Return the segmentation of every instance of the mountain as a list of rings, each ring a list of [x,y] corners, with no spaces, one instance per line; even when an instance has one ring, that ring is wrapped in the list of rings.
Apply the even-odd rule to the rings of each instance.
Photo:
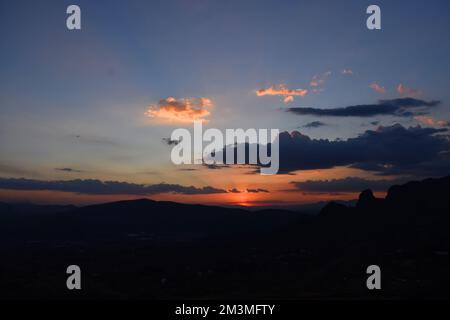
[[[300,214],[292,211],[267,209],[253,212],[242,209],[234,209],[215,206],[195,205],[145,199],[139,199],[92,205],[78,208],[71,206],[4,205],[10,215],[0,215],[0,221],[4,220],[2,225],[15,225],[14,229],[2,230],[0,238],[8,238],[8,234],[13,240],[19,232],[24,234],[23,239],[46,240],[85,240],[119,239],[128,238],[130,234],[141,234],[164,235],[169,241],[171,237],[178,239],[209,237],[234,237],[241,234],[269,231],[288,225],[292,221],[296,220]],[[22,215],[26,215],[26,219],[20,219]]]
[[[358,216],[365,217],[370,214],[376,215],[377,219],[386,220],[413,220],[418,218],[429,219],[434,219],[433,217],[439,216],[443,219],[448,219],[450,210],[450,176],[437,179],[428,179],[421,181],[415,181],[409,182],[403,185],[395,185],[390,187],[384,199],[375,198],[371,189],[364,190],[360,195],[355,207],[353,208],[343,205],[338,205],[335,203],[330,203],[321,210],[320,215],[343,215],[352,213]]]
[[[30,207],[0,204],[0,254],[2,258],[0,285],[0,298],[15,299],[33,298],[84,299],[199,299],[206,298],[339,299],[450,298],[450,232],[450,177],[428,179],[391,187],[384,199],[375,198],[371,190],[364,190],[355,205],[332,202],[323,207],[318,216],[275,209],[251,212],[243,209],[154,201],[146,199],[116,202],[82,207]],[[82,267],[84,288],[77,296],[65,289],[65,269],[70,263]],[[366,286],[367,267],[374,264],[380,266],[382,273],[382,291],[369,291]]]
[[[0,202],[0,212],[4,213],[6,212],[10,212],[12,210],[12,206],[6,203]]]

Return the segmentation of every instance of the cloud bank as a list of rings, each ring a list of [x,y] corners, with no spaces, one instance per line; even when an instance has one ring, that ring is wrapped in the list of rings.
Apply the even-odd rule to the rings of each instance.
[[[343,179],[321,180],[311,180],[300,182],[291,182],[294,187],[300,191],[311,192],[360,192],[366,189],[371,189],[374,191],[387,191],[389,187],[396,184],[400,184],[406,181],[402,180],[370,180],[362,178],[356,177],[348,177]]]
[[[424,128],[420,126],[406,128],[399,124],[385,127],[381,126],[374,130],[367,130],[356,137],[343,140],[313,139],[297,131],[279,133],[279,174],[287,174],[300,170],[328,169],[340,166],[352,167],[372,172],[378,175],[407,175],[421,177],[428,175],[440,175],[444,172],[450,172],[450,139],[447,128]],[[225,160],[226,147],[221,155]],[[249,147],[247,143],[245,147],[247,156]],[[257,148],[267,148],[258,144]],[[270,153],[270,143],[267,147]],[[248,155],[245,161],[248,165]]]
[[[407,128],[397,124],[389,127],[379,127],[375,130],[368,130],[356,137],[345,140],[312,139],[307,136],[295,131],[290,134],[286,132],[280,133],[280,172],[289,172],[297,170],[320,169],[332,168],[338,166],[351,166],[383,174],[420,174],[425,168],[442,167],[449,159],[450,143],[446,128],[423,128],[419,126]],[[450,161],[447,166],[450,170]]]
[[[84,180],[78,179],[72,180],[47,181],[19,178],[21,179],[11,178],[0,178],[0,189],[25,190],[47,190],[54,191],[71,192],[83,194],[98,195],[150,195],[164,193],[172,193],[192,195],[199,194],[207,194],[226,193],[227,191],[209,186],[199,188],[192,186],[184,186],[177,184],[170,184],[162,183],[149,185],[112,181],[104,181],[88,179]]]
[[[381,100],[376,104],[371,104],[357,105],[338,108],[329,108],[325,109],[309,107],[300,107],[288,108],[288,112],[300,115],[326,116],[339,117],[368,117],[380,115],[390,115],[403,117],[408,116],[418,115],[425,112],[419,108],[427,108],[436,106],[440,104],[440,101],[435,100],[431,101],[427,101],[411,98],[398,98],[400,99],[385,100]]]
[[[82,171],[77,169],[66,167],[62,168],[55,168],[56,172],[57,171],[72,173],[81,173]]]

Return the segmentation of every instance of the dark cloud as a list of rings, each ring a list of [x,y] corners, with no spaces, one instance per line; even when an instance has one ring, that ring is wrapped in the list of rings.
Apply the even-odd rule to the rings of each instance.
[[[150,185],[138,184],[124,182],[92,180],[90,179],[83,180],[49,181],[34,180],[30,179],[0,178],[0,189],[27,190],[48,190],[55,191],[72,192],[84,194],[105,195],[127,194],[134,195],[148,195],[164,193],[173,193],[194,195],[195,194],[205,194],[226,193],[227,191],[209,186],[199,188],[192,186],[184,186],[176,184],[170,184],[162,183]]]
[[[202,165],[208,169],[218,170],[220,169],[229,168],[229,165],[225,164],[211,164],[203,163]]]
[[[288,174],[298,170],[328,169],[339,166],[350,166],[372,171],[379,174],[383,173],[416,175],[420,172],[430,172],[438,170],[444,170],[450,166],[449,156],[450,144],[447,128],[424,128],[420,126],[406,128],[399,124],[389,126],[381,126],[374,130],[367,130],[359,136],[345,140],[313,139],[295,130],[291,133],[281,132],[278,138],[280,152],[279,157],[279,174]],[[223,151],[221,157],[225,160],[225,155],[230,146],[227,146]],[[248,155],[249,147],[246,143],[246,163],[248,163]],[[441,174],[447,174],[450,172],[442,171]],[[257,148],[267,148],[264,146],[257,146]],[[269,143],[269,154],[271,148]]]
[[[72,173],[81,173],[82,171],[77,169],[65,167],[66,168],[55,168],[56,171],[60,171]]]
[[[376,104],[370,104],[349,106],[340,108],[334,108],[324,109],[309,107],[302,107],[288,108],[287,111],[300,115],[329,116],[342,117],[369,117],[379,115],[410,116],[422,114],[425,113],[418,108],[424,108],[437,106],[441,102],[435,100],[431,101],[427,101],[411,98],[398,98],[400,99],[385,100],[381,100]]]
[[[362,178],[354,177],[348,177],[343,179],[321,180],[310,180],[302,182],[291,182],[299,191],[312,192],[359,192],[366,189],[371,189],[374,191],[386,191],[391,186],[396,184],[400,184],[405,182],[405,180],[370,180]]]
[[[269,193],[269,191],[265,189],[258,188],[256,189],[246,189],[248,193],[258,193],[262,192],[265,193]]]
[[[326,124],[320,121],[313,121],[306,124],[302,126],[305,128],[319,128],[317,127],[325,126]]]
[[[229,193],[241,193],[241,191],[235,188],[228,190]]]
[[[178,145],[181,141],[182,140],[173,140],[169,138],[162,138],[163,143],[170,146]]]
[[[374,171],[381,171],[389,169],[392,173],[394,169],[409,168],[413,173],[421,165],[428,163],[436,163],[446,157],[445,151],[450,150],[450,144],[448,135],[437,134],[447,132],[447,129],[423,128],[419,126],[406,128],[398,124],[387,127],[380,127],[376,130],[368,130],[356,137],[345,140],[312,139],[307,136],[295,131],[290,134],[282,131],[279,138],[280,148],[280,172],[291,172],[296,170],[325,169],[337,166],[371,167]],[[402,171],[403,175],[407,171]]]
[[[139,172],[139,174],[152,175],[156,175],[159,173],[156,171],[145,171],[143,172]]]
[[[358,163],[351,166],[351,167],[371,172],[379,176],[408,175],[421,178],[442,176],[450,174],[450,154],[442,151],[436,158],[416,164],[405,164],[401,166],[384,165],[377,163]]]

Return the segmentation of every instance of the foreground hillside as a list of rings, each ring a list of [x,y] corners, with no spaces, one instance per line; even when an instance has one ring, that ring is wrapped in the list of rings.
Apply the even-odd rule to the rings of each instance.
[[[125,298],[151,299],[156,298],[352,298],[449,298],[450,272],[449,252],[450,248],[450,176],[439,179],[429,179],[390,188],[385,199],[376,199],[370,190],[363,190],[355,207],[334,203],[327,204],[317,217],[279,210],[249,212],[245,210],[144,200],[126,201],[78,208],[70,206],[43,206],[24,208],[0,203],[0,252],[2,259],[0,266],[0,298]],[[83,291],[71,292],[65,289],[65,268],[71,264],[79,264],[83,273]],[[375,292],[366,289],[366,267],[373,264],[380,265],[382,272],[382,290]]]

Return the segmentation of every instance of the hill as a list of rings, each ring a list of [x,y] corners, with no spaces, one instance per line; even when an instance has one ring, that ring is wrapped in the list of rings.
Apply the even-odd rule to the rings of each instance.
[[[355,206],[329,202],[316,216],[275,209],[252,212],[242,209],[152,201],[147,199],[109,203],[78,208],[56,206],[19,208],[6,204],[0,204],[0,247],[2,275],[0,297],[9,299],[38,298],[92,299],[101,298],[147,299],[206,298],[344,299],[375,298],[450,298],[448,287],[450,283],[450,196],[450,176],[438,179],[428,179],[391,187],[384,199],[375,198],[370,190],[363,190]],[[70,264],[79,264],[83,271],[85,285],[81,294],[75,295],[65,289],[65,268]],[[368,291],[365,285],[367,265],[378,264],[382,271],[382,291]]]

